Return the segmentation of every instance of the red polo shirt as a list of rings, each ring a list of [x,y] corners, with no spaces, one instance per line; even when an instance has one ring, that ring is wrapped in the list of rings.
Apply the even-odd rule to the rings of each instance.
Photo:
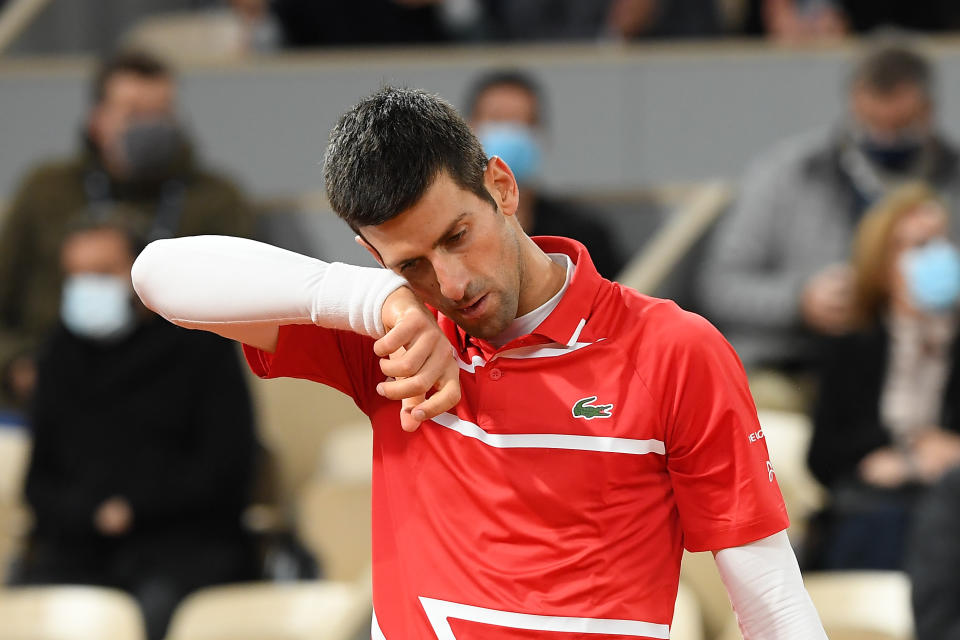
[[[352,396],[374,426],[373,507],[374,638],[393,640],[484,640],[668,638],[678,583],[682,548],[700,552],[745,544],[785,529],[789,522],[763,440],[749,437],[760,429],[742,365],[729,345],[709,323],[667,301],[651,298],[600,277],[582,245],[567,239],[542,237],[535,240],[546,253],[567,253],[575,264],[573,279],[557,307],[534,332],[498,348],[469,336],[443,315],[437,319],[460,356],[462,399],[456,407],[408,434],[399,427],[399,404],[380,397],[374,387],[383,379],[370,337],[308,325],[282,327],[274,355],[246,348],[249,365],[261,377],[293,376],[328,384]]]

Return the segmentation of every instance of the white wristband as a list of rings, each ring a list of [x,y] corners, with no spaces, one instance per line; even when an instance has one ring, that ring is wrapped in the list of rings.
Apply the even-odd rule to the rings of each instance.
[[[381,311],[384,302],[391,293],[407,283],[403,278],[386,269],[375,269],[339,263],[329,263],[314,300],[311,315],[312,322],[322,326],[345,329],[379,338],[385,334]]]

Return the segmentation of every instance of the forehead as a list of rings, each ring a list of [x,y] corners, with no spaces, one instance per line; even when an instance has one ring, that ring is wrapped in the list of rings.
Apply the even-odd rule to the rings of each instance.
[[[473,122],[478,123],[487,121],[514,122],[521,122],[532,125],[536,124],[539,118],[537,99],[530,91],[520,85],[512,84],[498,84],[487,88],[478,97],[473,110]]]
[[[919,86],[904,83],[888,91],[879,92],[863,85],[854,90],[853,99],[860,117],[878,125],[901,126],[909,124],[912,119],[925,113],[929,105],[926,95]]]
[[[454,232],[459,222],[469,223],[480,212],[493,206],[460,186],[447,173],[441,173],[416,204],[393,218],[378,225],[363,226],[359,229],[364,238],[376,249],[387,266],[392,266],[399,262],[426,255],[447,233]]]
[[[149,77],[129,72],[118,72],[110,77],[107,81],[104,88],[104,102],[113,105],[127,105],[145,108],[164,109],[172,107],[175,91],[173,80],[167,76]]]
[[[106,228],[80,231],[71,234],[64,242],[62,250],[62,257],[65,267],[76,270],[94,268],[126,261],[132,261],[131,249],[129,241],[125,234],[118,230]]]

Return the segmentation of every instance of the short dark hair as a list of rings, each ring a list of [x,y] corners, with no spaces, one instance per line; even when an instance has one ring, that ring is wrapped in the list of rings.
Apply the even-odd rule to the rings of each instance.
[[[878,94],[886,94],[904,85],[914,86],[920,89],[928,98],[932,98],[934,78],[933,70],[928,60],[920,54],[903,44],[886,44],[876,46],[867,52],[855,67],[851,77],[851,87],[860,86]]]
[[[496,205],[484,184],[484,174],[487,164],[487,157],[481,145],[464,120],[449,103],[437,96],[418,90],[386,87],[355,105],[341,117],[331,132],[324,160],[324,176],[327,195],[333,210],[357,232],[360,226],[380,225],[417,203],[442,172],[446,172],[457,185]]]
[[[61,245],[74,236],[83,233],[102,231],[111,231],[123,236],[127,242],[131,257],[136,258],[148,243],[146,226],[142,221],[143,216],[136,209],[123,204],[113,204],[109,205],[95,205],[80,210],[70,216],[63,230]]]
[[[108,82],[116,75],[120,73],[127,73],[150,79],[172,78],[172,70],[165,62],[156,56],[143,50],[127,49],[118,52],[102,60],[95,74],[91,88],[91,99],[94,104],[98,104],[104,99]]]
[[[536,120],[538,124],[542,122],[546,111],[545,98],[540,84],[532,74],[518,69],[497,69],[487,72],[478,77],[471,85],[467,92],[466,112],[469,117],[473,117],[478,103],[483,94],[492,88],[504,86],[515,87],[525,91],[533,97],[537,105],[536,114]]]

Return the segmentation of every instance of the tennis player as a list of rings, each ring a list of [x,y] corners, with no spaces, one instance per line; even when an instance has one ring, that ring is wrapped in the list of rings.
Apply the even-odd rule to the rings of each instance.
[[[488,158],[469,128],[446,101],[419,91],[384,88],[343,115],[332,132],[323,168],[330,203],[384,269],[329,264],[255,242],[214,236],[157,241],[148,247],[133,266],[134,287],[148,306],[178,325],[209,330],[242,342],[250,366],[260,377],[296,376],[332,386],[352,397],[373,426],[373,638],[394,640],[667,639],[672,620],[683,550],[712,551],[746,638],[753,640],[818,640],[826,637],[804,586],[785,531],[789,523],[741,364],[728,344],[709,323],[667,301],[651,298],[600,277],[584,247],[566,238],[525,236],[515,216],[520,194],[511,170],[499,157]]]

